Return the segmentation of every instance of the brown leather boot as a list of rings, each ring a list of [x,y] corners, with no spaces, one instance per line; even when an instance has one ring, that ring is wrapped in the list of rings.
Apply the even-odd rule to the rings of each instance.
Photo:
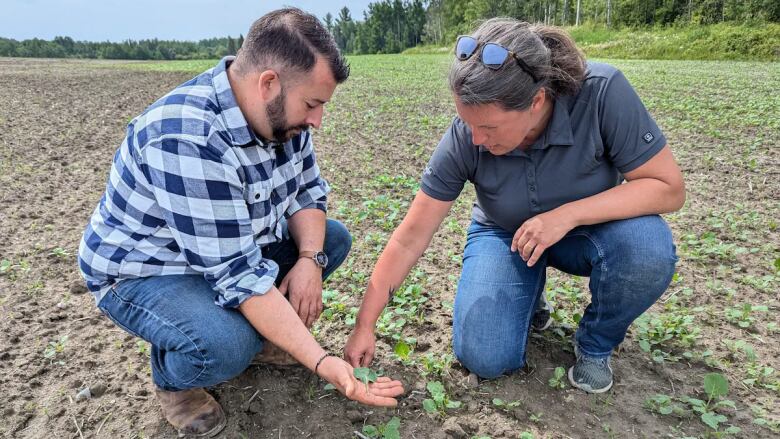
[[[277,346],[268,341],[265,341],[263,350],[255,356],[251,363],[252,365],[261,364],[269,364],[277,366],[291,366],[299,364],[292,356]]]
[[[219,403],[202,388],[171,392],[156,388],[155,392],[160,403],[164,415],[167,420],[178,432],[180,437],[184,436],[199,437],[212,437],[221,431],[226,426],[226,417]]]

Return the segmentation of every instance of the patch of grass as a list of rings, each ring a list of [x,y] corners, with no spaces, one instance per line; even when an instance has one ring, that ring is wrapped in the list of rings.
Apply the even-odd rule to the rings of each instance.
[[[683,27],[659,27],[643,29],[628,28],[622,29],[608,29],[598,26],[584,26],[568,28],[576,42],[588,56],[609,58],[632,59],[716,60],[752,60],[775,61],[780,60],[780,53],[776,50],[780,44],[780,24],[774,23],[756,26],[720,23],[713,25],[702,25]]]

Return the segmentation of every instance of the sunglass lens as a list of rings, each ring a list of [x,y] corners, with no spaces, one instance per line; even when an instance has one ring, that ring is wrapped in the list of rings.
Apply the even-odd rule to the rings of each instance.
[[[508,50],[501,46],[491,43],[485,45],[482,51],[482,60],[485,65],[493,69],[497,69],[503,64],[506,59],[508,55]]]
[[[456,47],[456,57],[461,60],[468,59],[473,53],[477,46],[477,41],[471,37],[465,36],[458,39]]]

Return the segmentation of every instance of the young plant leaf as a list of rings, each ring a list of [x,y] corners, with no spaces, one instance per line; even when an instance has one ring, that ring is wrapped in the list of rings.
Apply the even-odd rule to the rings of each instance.
[[[720,423],[726,422],[727,418],[723,415],[718,414],[711,412],[706,412],[701,415],[701,419],[706,425],[710,426],[713,430],[717,430]]]
[[[727,379],[721,373],[707,373],[704,378],[704,389],[710,399],[717,398],[727,395],[729,388]]]
[[[436,403],[431,399],[425,399],[423,402],[423,407],[427,413],[434,413],[437,411],[436,407]]]

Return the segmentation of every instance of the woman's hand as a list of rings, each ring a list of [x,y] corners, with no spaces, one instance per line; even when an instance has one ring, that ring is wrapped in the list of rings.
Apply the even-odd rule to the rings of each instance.
[[[524,222],[514,235],[512,240],[511,251],[519,251],[521,257],[531,268],[539,259],[545,250],[555,244],[567,234],[575,226],[572,222],[560,214],[560,210],[556,209],[533,217]]]
[[[356,379],[353,373],[353,367],[343,360],[334,356],[328,356],[323,359],[318,369],[319,376],[335,386],[343,395],[352,400],[368,405],[386,407],[395,407],[397,403],[396,397],[404,393],[404,388],[400,381],[392,380],[388,377],[379,377],[375,383],[366,384]]]
[[[375,350],[375,346],[376,342],[374,334],[371,329],[362,329],[356,326],[349,338],[344,349],[344,358],[354,367],[366,367],[371,364]]]

